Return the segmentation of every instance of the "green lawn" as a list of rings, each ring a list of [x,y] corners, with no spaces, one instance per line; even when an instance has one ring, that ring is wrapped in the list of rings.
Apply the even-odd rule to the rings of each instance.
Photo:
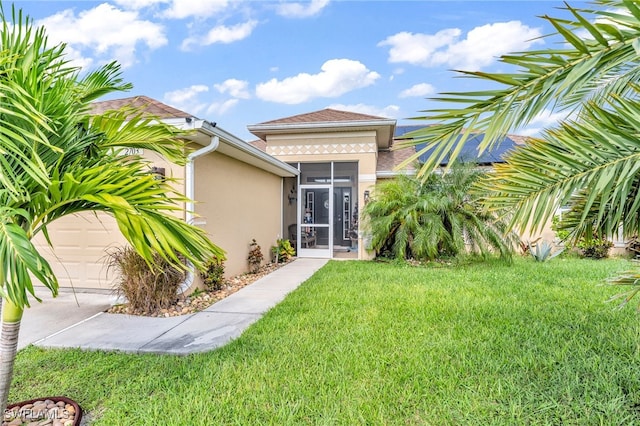
[[[210,353],[186,357],[120,354],[29,348],[19,353],[11,400],[29,399],[36,396],[63,394],[76,400],[93,415],[95,425],[338,424],[398,425],[579,424],[640,424],[640,318],[631,307],[620,311],[604,301],[618,290],[600,283],[630,265],[622,260],[597,261],[557,258],[547,264],[519,259],[510,267],[495,262],[424,268],[365,262],[331,262],[228,347]]]

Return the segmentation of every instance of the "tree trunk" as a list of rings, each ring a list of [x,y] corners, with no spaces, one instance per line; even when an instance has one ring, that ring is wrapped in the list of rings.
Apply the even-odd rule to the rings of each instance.
[[[19,332],[23,311],[23,309],[16,306],[5,298],[2,313],[2,327],[0,335],[0,413],[3,413],[7,406],[9,391],[13,375],[13,368],[16,356],[17,350]]]

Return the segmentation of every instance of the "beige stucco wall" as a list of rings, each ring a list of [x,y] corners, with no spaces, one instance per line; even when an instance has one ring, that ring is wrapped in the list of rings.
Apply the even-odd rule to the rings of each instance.
[[[369,191],[369,196],[372,196],[376,183],[376,179],[367,181],[360,181],[358,198],[359,206],[364,206],[358,210],[360,216],[359,221],[360,224],[359,229],[359,239],[358,243],[359,259],[370,260],[375,258],[375,250],[369,250],[371,241],[371,237],[362,219],[362,212],[365,205],[365,191]]]
[[[359,174],[375,178],[377,155],[376,135],[374,131],[356,131],[352,132],[333,132],[317,134],[302,134],[270,135],[267,139],[267,153],[284,162],[317,162],[340,161],[355,161],[359,163]]]
[[[283,238],[292,240],[291,235],[290,236],[288,226],[297,222],[296,216],[297,214],[297,178],[285,178],[283,188],[283,230]],[[293,197],[290,202],[289,197]]]
[[[317,163],[334,161],[335,162],[358,162],[358,194],[357,198],[359,206],[364,206],[364,191],[371,191],[375,185],[376,177],[377,154],[378,150],[375,131],[345,131],[343,132],[328,132],[313,134],[306,133],[277,135],[268,135],[267,140],[267,153],[284,162],[292,163],[299,162],[310,162]],[[360,228],[358,246],[360,260],[373,258],[374,253],[366,251],[362,232]],[[359,209],[361,215],[362,208]]]
[[[174,179],[171,183],[172,187],[180,194],[185,194],[185,170],[184,166],[180,166],[168,161],[160,155],[154,152],[145,152],[143,157],[150,162],[150,166],[154,167],[165,168],[165,178]],[[184,218],[184,212],[175,212],[176,215]]]
[[[251,241],[254,237],[261,248],[266,262],[270,259],[270,249],[283,234],[281,227],[282,181],[280,177],[251,166],[219,153],[215,153],[195,159],[195,198],[197,202],[195,208],[197,216],[195,223],[205,229],[212,241],[227,252],[227,260],[225,264],[225,276],[230,277],[247,271],[247,258]]]

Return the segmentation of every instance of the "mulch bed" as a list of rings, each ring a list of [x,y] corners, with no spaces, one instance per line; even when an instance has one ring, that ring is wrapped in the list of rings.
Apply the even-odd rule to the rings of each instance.
[[[189,314],[201,311],[207,308],[217,301],[221,300],[274,271],[287,264],[288,262],[282,263],[270,263],[263,266],[259,269],[257,273],[248,273],[229,278],[224,280],[223,289],[214,291],[201,291],[188,296],[179,296],[173,304],[167,308],[150,311],[135,310],[126,304],[116,305],[105,311],[109,313],[154,317],[170,317]]]

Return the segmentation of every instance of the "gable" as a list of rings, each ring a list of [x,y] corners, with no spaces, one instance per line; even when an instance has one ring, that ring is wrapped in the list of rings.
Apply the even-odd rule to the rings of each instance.
[[[351,112],[328,109],[318,111],[287,117],[247,126],[248,130],[261,140],[268,142],[268,138],[275,135],[319,135],[340,132],[352,132],[371,131],[375,132],[375,138],[378,149],[387,149],[391,144],[397,120]]]
[[[131,107],[139,108],[145,113],[164,119],[169,118],[183,118],[192,117],[192,115],[146,96],[133,96],[135,97],[93,102],[91,105],[91,114],[101,114],[109,110],[118,110],[122,108]]]
[[[358,121],[387,120],[387,118],[364,114],[327,108],[322,110],[306,113],[296,115],[268,121],[259,124],[265,125],[300,123],[321,123]]]

